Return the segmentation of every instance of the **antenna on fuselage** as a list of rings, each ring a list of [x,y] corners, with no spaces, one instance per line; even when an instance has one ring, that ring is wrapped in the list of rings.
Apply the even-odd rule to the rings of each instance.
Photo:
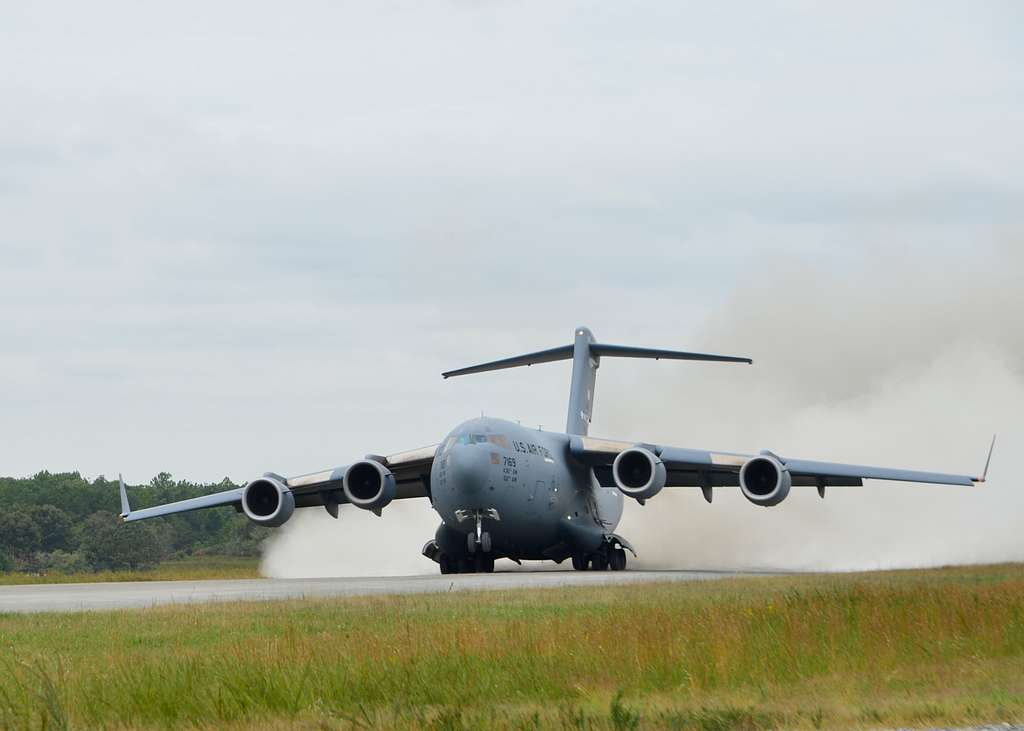
[[[442,373],[443,379],[458,376],[563,360],[572,360],[573,364],[566,432],[575,435],[586,435],[591,421],[596,375],[602,357],[623,357],[655,359],[742,363],[753,364],[750,358],[597,343],[591,331],[585,327],[577,327],[573,344],[489,362]]]

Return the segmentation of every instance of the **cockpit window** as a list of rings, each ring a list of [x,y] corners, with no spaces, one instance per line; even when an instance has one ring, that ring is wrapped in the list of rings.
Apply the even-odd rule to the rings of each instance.
[[[463,434],[461,435],[449,438],[445,445],[446,450],[454,444],[482,444],[489,443],[501,446],[507,448],[508,444],[506,436],[500,435],[474,434]]]

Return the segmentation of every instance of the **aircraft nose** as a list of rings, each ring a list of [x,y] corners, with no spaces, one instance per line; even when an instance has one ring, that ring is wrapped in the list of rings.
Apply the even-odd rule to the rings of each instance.
[[[487,473],[488,453],[478,445],[461,445],[452,449],[448,469],[448,478],[456,490],[464,497],[477,495],[482,491],[488,477]]]

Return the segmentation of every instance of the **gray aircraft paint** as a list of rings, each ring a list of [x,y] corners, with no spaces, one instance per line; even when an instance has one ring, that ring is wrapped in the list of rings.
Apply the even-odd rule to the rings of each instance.
[[[970,486],[986,477],[975,477],[791,459],[766,451],[753,455],[598,439],[587,436],[593,412],[597,370],[602,356],[740,363],[752,363],[746,358],[597,343],[589,328],[577,327],[572,344],[442,373],[445,378],[487,371],[572,359],[566,433],[546,432],[496,418],[477,418],[456,426],[440,444],[387,456],[369,456],[365,462],[289,478],[269,473],[242,488],[132,512],[121,481],[122,519],[133,521],[229,504],[258,520],[246,497],[250,488],[263,490],[262,499],[278,497],[277,509],[268,515],[267,525],[281,525],[295,508],[320,506],[337,518],[339,505],[350,503],[380,512],[390,499],[426,497],[442,520],[434,539],[424,547],[424,554],[446,567],[445,561],[479,561],[480,556],[562,561],[570,557],[586,561],[633,549],[615,530],[623,513],[624,490],[634,487],[620,481],[616,457],[634,456],[650,467],[650,485],[661,475],[653,495],[632,493],[641,503],[653,498],[664,487],[699,487],[710,503],[715,488],[740,486],[752,503],[772,507],[787,497],[790,487],[813,486],[823,498],[827,487],[861,485],[863,479],[887,480]],[[349,492],[349,473],[360,464],[362,477],[377,475],[389,498],[378,506]],[[759,494],[742,475],[753,466],[775,480],[773,489]]]
[[[582,327],[576,329],[573,350],[573,364],[566,429],[566,434],[587,435],[593,414],[593,402],[596,383],[596,376],[601,357],[591,352],[591,347],[594,342],[593,336],[589,329]]]
[[[623,496],[615,487],[600,487],[590,468],[569,459],[569,435],[530,429],[496,418],[479,418],[458,426],[438,448],[431,471],[432,503],[444,522],[436,539],[449,553],[460,554],[464,535],[476,529],[473,513],[493,511],[494,517],[485,520],[497,553],[524,559],[564,559],[576,551],[594,552],[608,534],[612,534],[622,516]],[[453,543],[444,534],[450,530],[459,536]]]

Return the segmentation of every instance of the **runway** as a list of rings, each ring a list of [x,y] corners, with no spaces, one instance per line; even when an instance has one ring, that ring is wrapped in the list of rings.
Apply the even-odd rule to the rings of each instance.
[[[0,586],[0,613],[23,613],[89,611],[141,608],[167,604],[279,600],[305,598],[325,598],[466,591],[592,586],[656,582],[702,581],[742,575],[731,572],[659,571],[591,572],[558,571],[510,571],[491,574],[461,575],[428,575],[401,577],[179,581],[123,582]]]

